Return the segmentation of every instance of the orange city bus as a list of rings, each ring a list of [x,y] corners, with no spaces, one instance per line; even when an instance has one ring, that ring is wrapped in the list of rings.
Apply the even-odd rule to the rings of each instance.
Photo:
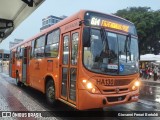
[[[18,44],[11,48],[10,73],[11,77],[15,78],[18,86],[22,84],[35,88],[45,94],[48,103],[54,105],[57,100],[61,101],[79,110],[95,108],[103,108],[103,107],[134,102],[138,101],[140,83],[139,78],[139,61],[138,38],[134,24],[122,18],[112,15],[92,11],[82,10],[77,13],[42,31],[38,34]]]

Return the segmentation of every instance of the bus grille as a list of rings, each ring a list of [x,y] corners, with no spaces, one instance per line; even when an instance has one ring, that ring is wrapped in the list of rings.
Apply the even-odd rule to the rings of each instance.
[[[116,93],[115,89],[110,89],[106,90],[103,90],[103,92],[112,93]],[[119,89],[119,92],[124,92],[128,91],[128,88],[123,88]]]
[[[115,80],[114,82],[114,86],[122,86],[130,84],[133,80],[134,79],[129,79],[125,80]]]
[[[122,96],[114,97],[107,97],[108,102],[110,102],[123,101],[125,99],[126,95]]]

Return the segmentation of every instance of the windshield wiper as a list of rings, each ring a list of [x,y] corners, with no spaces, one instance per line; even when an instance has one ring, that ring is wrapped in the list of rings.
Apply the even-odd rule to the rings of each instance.
[[[125,41],[125,45],[126,57],[126,64],[127,62],[128,52],[129,54],[129,59],[131,62],[131,57],[130,48],[131,40],[131,36],[132,35],[128,34]]]
[[[103,28],[101,28],[100,32],[101,30],[101,36],[103,41],[106,43],[105,46],[102,46],[106,48],[104,49],[108,51],[110,50],[109,47],[108,39],[106,33],[105,29]]]

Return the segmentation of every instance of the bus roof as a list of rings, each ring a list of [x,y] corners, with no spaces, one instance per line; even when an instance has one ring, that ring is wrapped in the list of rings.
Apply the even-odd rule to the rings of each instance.
[[[79,19],[84,20],[84,16],[86,12],[93,12],[98,13],[104,15],[112,16],[116,18],[118,18],[127,22],[131,24],[133,24],[133,23],[125,19],[111,14],[107,14],[95,11],[89,10],[80,10],[80,11],[76,13],[69,17],[68,17],[61,21],[51,26],[50,27],[43,30],[39,33],[32,37],[23,41],[16,45],[11,48],[10,49],[12,50],[21,45],[23,45],[23,44],[33,40],[36,38],[41,36],[53,30],[54,29],[55,29],[64,25],[77,19]]]

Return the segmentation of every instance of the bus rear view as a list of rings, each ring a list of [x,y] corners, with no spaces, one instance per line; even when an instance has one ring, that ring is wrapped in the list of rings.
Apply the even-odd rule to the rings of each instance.
[[[83,30],[82,55],[82,65],[81,72],[79,72],[81,83],[79,86],[79,109],[98,108],[102,108],[102,107],[133,102],[138,100],[140,82],[139,81],[139,60],[138,39],[136,31],[134,24],[124,19],[114,16],[91,12],[86,12],[84,16],[84,22],[85,26]]]

